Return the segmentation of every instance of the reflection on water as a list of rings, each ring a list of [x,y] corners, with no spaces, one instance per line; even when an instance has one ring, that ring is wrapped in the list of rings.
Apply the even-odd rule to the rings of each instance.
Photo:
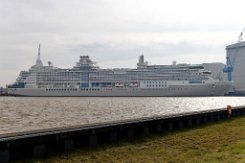
[[[158,115],[174,114],[175,113],[188,112],[220,108],[224,108],[228,105],[237,106],[245,105],[245,97],[206,97],[188,98],[166,97],[98,97],[43,97],[0,97],[0,134],[5,133],[37,129],[46,128],[61,127],[73,125],[89,124],[94,123],[111,121],[153,116]]]

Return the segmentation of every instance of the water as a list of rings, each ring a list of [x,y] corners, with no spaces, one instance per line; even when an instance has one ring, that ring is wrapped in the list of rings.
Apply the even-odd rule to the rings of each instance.
[[[0,97],[0,134],[7,133],[40,129],[47,128],[72,126],[73,125],[90,124],[95,123],[112,121],[146,117],[179,113],[222,108],[226,108],[227,105],[238,106],[245,105],[245,97],[201,97],[193,98],[153,97],[112,97],[69,97]]]

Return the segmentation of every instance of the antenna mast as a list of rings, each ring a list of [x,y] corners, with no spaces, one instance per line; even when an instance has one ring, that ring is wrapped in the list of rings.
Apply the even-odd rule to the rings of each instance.
[[[36,61],[36,66],[43,66],[42,62],[40,58],[40,49],[41,45],[39,43],[38,52],[38,57]]]
[[[38,60],[40,60],[40,46],[41,46],[39,42],[38,54]]]

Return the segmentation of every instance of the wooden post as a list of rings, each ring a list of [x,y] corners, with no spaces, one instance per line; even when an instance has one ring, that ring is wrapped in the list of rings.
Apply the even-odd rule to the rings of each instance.
[[[97,146],[98,142],[98,138],[97,135],[91,135],[89,138],[89,145],[90,147],[94,147]]]
[[[192,119],[190,119],[192,118],[188,119],[188,127],[191,127],[192,125]]]
[[[118,138],[118,133],[116,131],[112,131],[110,134],[110,141],[112,142],[116,142]]]
[[[149,128],[150,127],[146,126],[144,128],[144,136],[150,135],[149,134]]]
[[[74,150],[74,140],[72,139],[66,139],[68,140],[64,140],[64,150],[66,151],[70,151]]]
[[[128,137],[129,139],[133,139],[134,137],[134,129],[132,128],[131,127],[128,131]]]
[[[181,120],[179,120],[178,124],[178,128],[181,129],[183,128],[183,121]]]
[[[0,162],[3,163],[8,163],[10,161],[9,158],[9,150],[7,149],[3,150],[0,150]]]
[[[168,130],[173,130],[173,122],[168,122]]]
[[[157,124],[156,129],[157,132],[162,132],[163,128],[162,130],[162,125],[161,124]]]
[[[35,157],[39,157],[39,158],[44,156],[46,152],[45,149],[45,145],[43,144],[36,144],[38,145],[34,145],[33,148],[33,156]]]

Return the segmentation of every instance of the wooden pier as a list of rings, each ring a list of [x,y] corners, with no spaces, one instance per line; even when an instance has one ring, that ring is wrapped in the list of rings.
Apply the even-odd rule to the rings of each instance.
[[[188,128],[211,122],[228,119],[228,118],[245,115],[245,106],[234,107],[231,112],[227,108],[178,114],[172,115],[158,116],[128,120],[110,122],[87,125],[74,126],[59,128],[55,128],[29,131],[6,134],[0,134],[0,162],[2,163],[34,157],[42,157],[53,153],[70,151],[76,148],[83,147],[94,147],[100,144],[116,142],[121,139],[134,139],[139,136],[146,135],[153,133],[157,133]]]

